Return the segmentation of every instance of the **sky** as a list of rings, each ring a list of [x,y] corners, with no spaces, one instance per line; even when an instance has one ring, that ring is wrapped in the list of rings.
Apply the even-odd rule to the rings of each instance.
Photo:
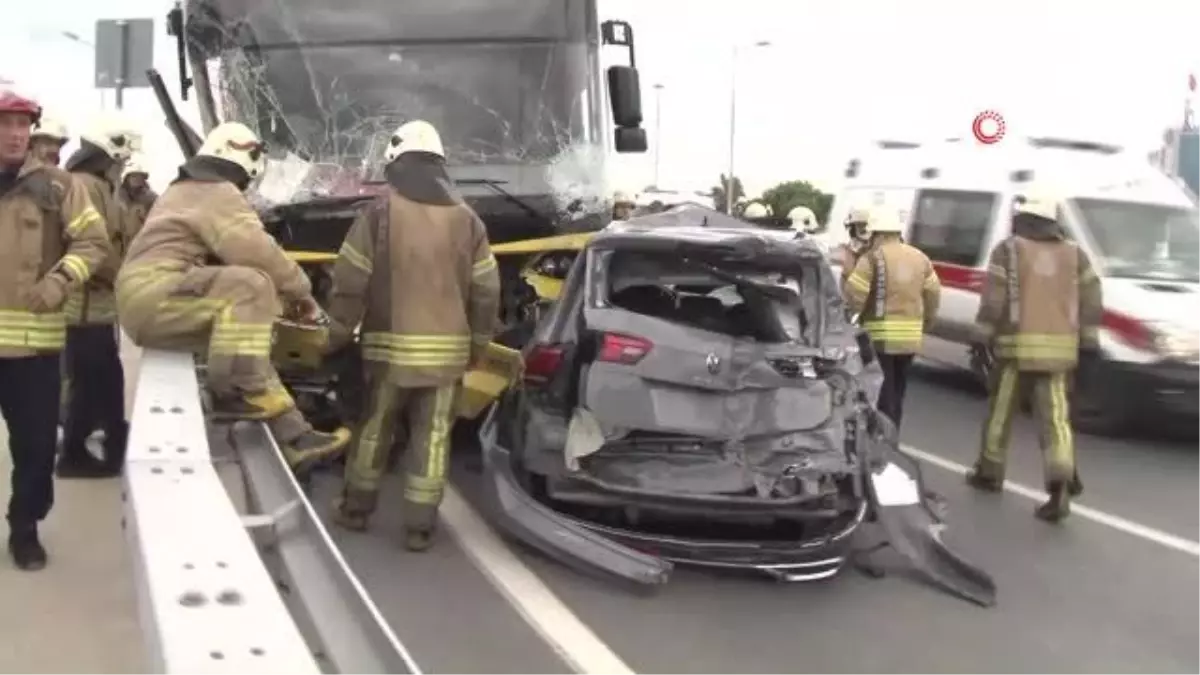
[[[634,26],[650,153],[616,157],[609,165],[610,184],[632,191],[655,182],[670,189],[708,189],[730,165],[730,101],[736,95],[734,167],[752,195],[782,180],[805,179],[827,187],[835,184],[847,160],[878,138],[925,140],[969,136],[974,116],[989,109],[1004,117],[1009,137],[1048,133],[1106,139],[1146,152],[1159,146],[1164,128],[1180,122],[1189,71],[1200,75],[1200,4],[1167,0],[1004,0],[740,0],[736,3],[677,0],[599,0],[601,17],[625,19]],[[101,108],[102,95],[92,88],[92,48],[64,37],[64,30],[92,41],[97,18],[156,18],[156,60],[174,93],[176,87],[173,45],[161,24],[171,0],[42,0],[22,5],[23,15],[0,24],[0,75],[39,95],[47,110],[76,128]],[[125,113],[147,125],[155,184],[170,179],[180,158],[148,89],[126,92]]]

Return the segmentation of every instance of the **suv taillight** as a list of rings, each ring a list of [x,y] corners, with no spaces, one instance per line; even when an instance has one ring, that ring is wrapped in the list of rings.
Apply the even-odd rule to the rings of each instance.
[[[536,345],[524,359],[524,374],[523,379],[526,384],[542,384],[547,383],[561,365],[564,352],[563,347],[558,345]]]
[[[598,361],[631,365],[638,363],[653,347],[653,343],[643,338],[613,333],[603,333],[597,356]]]

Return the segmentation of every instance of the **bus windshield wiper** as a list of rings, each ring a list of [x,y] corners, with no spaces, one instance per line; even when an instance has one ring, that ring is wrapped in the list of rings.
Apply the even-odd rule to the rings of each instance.
[[[460,178],[454,180],[456,185],[467,186],[485,185],[507,201],[521,209],[531,216],[553,227],[555,222],[532,206],[528,202],[517,197],[502,187],[505,181],[483,178]]]

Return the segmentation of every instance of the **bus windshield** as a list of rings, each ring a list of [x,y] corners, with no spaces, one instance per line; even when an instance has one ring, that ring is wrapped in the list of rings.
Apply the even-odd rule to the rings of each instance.
[[[358,45],[331,47],[289,46],[252,51],[228,50],[221,55],[219,77],[220,109],[226,119],[237,119],[258,128],[270,145],[287,148],[313,162],[345,166],[376,165],[391,132],[406,120],[426,119],[441,131],[450,165],[547,162],[579,140],[587,140],[591,122],[587,102],[587,55],[583,44],[536,44],[490,44]]]
[[[1200,282],[1200,226],[1197,209],[1178,206],[1080,198],[1072,202],[1083,226],[1094,244],[1108,274],[1115,277]]]
[[[220,119],[241,121],[257,131],[271,148],[274,165],[268,173],[275,187],[260,186],[259,192],[273,194],[267,201],[288,201],[296,195],[340,191],[341,185],[381,179],[381,157],[393,131],[408,120],[425,119],[439,129],[454,177],[484,177],[506,183],[510,192],[531,195],[564,192],[559,184],[593,184],[602,172],[603,96],[599,89],[599,42],[594,0],[461,0],[452,4],[436,0],[361,0],[341,6],[322,0],[191,0],[187,30],[194,63],[206,64],[201,75]]]

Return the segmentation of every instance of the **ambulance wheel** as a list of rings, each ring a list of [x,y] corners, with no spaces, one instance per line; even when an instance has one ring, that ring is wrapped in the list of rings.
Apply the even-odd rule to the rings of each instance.
[[[1095,436],[1118,437],[1129,430],[1134,415],[1129,408],[1113,402],[1110,397],[1105,396],[1101,388],[1080,386],[1080,380],[1077,376],[1070,393],[1070,414],[1072,426],[1077,432]]]

